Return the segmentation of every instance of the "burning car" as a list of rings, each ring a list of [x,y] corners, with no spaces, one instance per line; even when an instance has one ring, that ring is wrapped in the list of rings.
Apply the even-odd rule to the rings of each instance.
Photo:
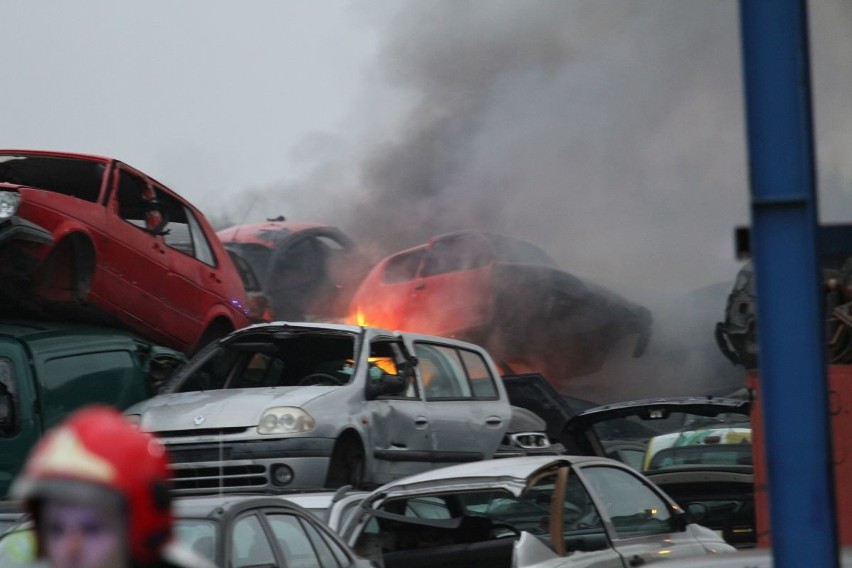
[[[252,268],[260,281],[261,290],[267,295],[271,304],[271,317],[278,320],[301,321],[313,321],[337,319],[345,315],[351,296],[367,269],[366,261],[354,242],[338,228],[315,223],[286,221],[282,216],[262,223],[237,225],[219,231],[217,235],[227,249],[244,258]]]
[[[642,355],[650,335],[652,318],[648,309],[634,304],[608,290],[560,270],[555,261],[539,248],[522,240],[479,231],[462,231],[436,236],[426,243],[392,255],[379,262],[365,278],[353,298],[350,317],[358,322],[388,328],[454,337],[484,345],[504,366],[514,371],[538,371],[554,381],[599,370],[609,351],[627,336],[636,336],[635,356]]]
[[[214,339],[248,323],[245,292],[236,268],[204,216],[190,203],[154,179],[118,160],[91,155],[27,150],[0,150],[0,276],[5,309],[32,315],[51,314],[125,327],[154,341],[185,352],[193,352]]]

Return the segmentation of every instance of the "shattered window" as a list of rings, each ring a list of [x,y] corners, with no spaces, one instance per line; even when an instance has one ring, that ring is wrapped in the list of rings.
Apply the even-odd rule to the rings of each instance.
[[[97,202],[100,193],[102,181],[106,167],[104,163],[88,159],[19,154],[0,154],[0,182],[4,182],[47,190],[79,198],[91,202]]]

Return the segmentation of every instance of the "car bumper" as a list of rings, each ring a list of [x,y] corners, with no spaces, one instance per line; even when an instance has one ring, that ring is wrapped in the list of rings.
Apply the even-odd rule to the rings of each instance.
[[[282,493],[296,489],[316,489],[324,486],[335,440],[330,438],[285,438],[276,440],[234,441],[224,441],[220,443],[166,443],[173,465],[173,489],[176,494],[203,494],[227,492],[261,492]]]
[[[0,222],[0,245],[8,241],[15,240],[27,241],[39,244],[51,244],[55,241],[51,232],[36,224],[19,217],[11,217]]]

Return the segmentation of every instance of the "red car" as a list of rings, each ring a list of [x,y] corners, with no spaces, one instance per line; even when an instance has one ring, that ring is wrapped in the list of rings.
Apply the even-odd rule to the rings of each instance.
[[[538,371],[557,383],[569,377],[597,371],[612,348],[626,336],[637,337],[635,356],[642,354],[650,333],[652,318],[648,309],[632,303],[612,292],[562,271],[544,251],[525,241],[500,235],[474,231],[460,231],[433,237],[429,242],[392,255],[379,262],[363,281],[353,298],[350,317],[355,323],[456,338],[481,344],[509,371]]]
[[[353,241],[338,228],[313,222],[291,221],[279,217],[260,223],[234,226],[218,231],[217,235],[228,251],[244,259],[251,266],[271,304],[271,317],[278,320],[301,321],[325,321],[341,319],[347,315],[350,298],[368,269],[366,260]]]
[[[127,328],[154,341],[191,354],[213,339],[249,324],[244,287],[232,260],[202,214],[190,203],[154,179],[115,159],[88,155],[28,150],[0,150],[0,298],[6,311],[91,320]]]

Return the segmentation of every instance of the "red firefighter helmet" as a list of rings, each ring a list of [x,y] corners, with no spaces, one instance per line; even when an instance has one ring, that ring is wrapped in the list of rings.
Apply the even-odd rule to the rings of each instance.
[[[170,467],[164,446],[155,438],[139,429],[114,408],[102,404],[84,408],[72,414],[65,422],[49,431],[32,450],[24,470],[12,488],[12,496],[26,501],[37,509],[39,500],[48,497],[67,498],[71,495],[85,500],[106,490],[118,495],[127,507],[129,550],[133,561],[143,564],[154,562],[160,558],[164,546],[172,538],[172,518],[169,487]]]

